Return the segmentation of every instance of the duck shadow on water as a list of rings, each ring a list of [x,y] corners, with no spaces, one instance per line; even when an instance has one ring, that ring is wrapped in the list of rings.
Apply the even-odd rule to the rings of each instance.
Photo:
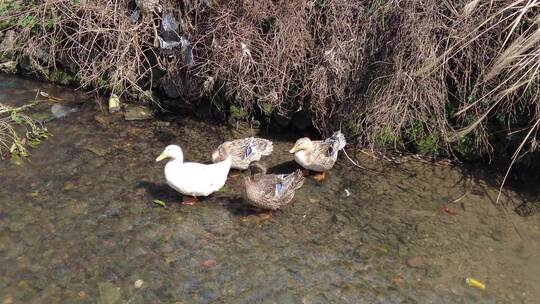
[[[182,203],[184,196],[180,193],[171,188],[170,186],[165,183],[158,183],[146,181],[141,181],[137,184],[136,189],[143,188],[147,191],[146,192],[150,199],[158,199],[170,203]],[[199,201],[202,202],[210,197],[198,197]]]
[[[257,214],[258,210],[244,202],[243,196],[237,195],[216,197],[216,192],[206,197],[198,197],[199,203],[203,203],[207,201],[214,201],[218,200],[220,204],[232,214],[239,216],[246,216],[254,214]],[[181,203],[183,199],[183,195],[171,188],[165,183],[158,183],[146,181],[140,181],[135,188],[144,188],[150,200],[158,199],[170,203]]]
[[[287,161],[274,166],[268,168],[267,173],[272,174],[288,174],[292,173],[298,169],[302,169],[301,168],[295,161],[291,160],[292,161]]]
[[[226,209],[234,216],[245,217],[252,215],[257,215],[261,210],[254,207],[248,204],[242,196],[238,195],[235,196],[223,198],[226,201],[221,205]]]
[[[149,195],[151,199],[158,199],[166,201],[178,201],[182,199],[182,195],[171,188],[165,183],[158,183],[146,181],[141,181],[137,184],[136,189],[145,188],[147,195]]]

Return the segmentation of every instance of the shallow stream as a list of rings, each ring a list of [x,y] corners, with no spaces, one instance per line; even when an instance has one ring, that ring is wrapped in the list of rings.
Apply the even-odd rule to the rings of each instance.
[[[169,116],[143,121],[125,121],[121,114],[110,115],[95,102],[76,92],[52,85],[0,75],[0,102],[17,105],[33,100],[39,88],[62,100],[61,105],[79,110],[54,120],[47,102],[32,110],[36,118],[50,120],[46,125],[53,136],[31,151],[31,157],[21,162],[12,159],[0,162],[0,303],[395,303],[536,303],[540,297],[540,216],[520,217],[511,208],[524,200],[518,192],[506,191],[497,204],[498,185],[488,169],[471,169],[404,158],[399,164],[373,158],[369,154],[347,150],[366,170],[355,167],[343,156],[323,183],[308,179],[291,205],[264,221],[240,198],[240,184],[245,173],[233,173],[223,190],[191,206],[180,205],[181,196],[165,184],[162,164],[154,161],[168,143],[180,144],[188,161],[210,161],[210,151],[224,140],[250,135],[250,131],[179,116]],[[262,131],[259,135],[274,140],[274,154],[265,160],[273,172],[289,172],[296,168],[288,151],[298,134],[272,134]],[[464,281],[469,276],[486,284],[485,291],[469,286]],[[154,203],[155,198],[166,202],[166,208]]]

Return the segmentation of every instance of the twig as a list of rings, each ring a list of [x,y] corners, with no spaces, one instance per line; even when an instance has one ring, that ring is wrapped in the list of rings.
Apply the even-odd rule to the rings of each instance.
[[[367,170],[366,168],[361,166],[352,160],[348,155],[345,149],[343,149],[343,152],[350,162],[354,165],[362,169]]]
[[[537,120],[534,125],[530,128],[530,130],[514,153],[511,163],[508,168],[505,175],[500,187],[496,202],[498,203],[505,183],[508,176],[513,166],[513,165],[518,157],[527,140],[536,128],[540,123],[540,119],[537,119]]]
[[[14,112],[20,112],[25,110],[38,104],[44,100],[37,100],[35,101],[30,103],[16,108],[13,108],[3,105],[0,103],[0,114],[2,114]]]

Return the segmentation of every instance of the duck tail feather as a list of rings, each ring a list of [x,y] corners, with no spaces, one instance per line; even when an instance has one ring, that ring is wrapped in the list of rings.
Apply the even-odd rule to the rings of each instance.
[[[347,144],[346,141],[345,137],[341,131],[338,131],[334,132],[331,138],[337,141],[338,141],[338,150],[342,150],[346,145]]]
[[[264,148],[261,154],[267,156],[272,154],[273,150],[273,145],[272,141],[268,140],[265,140]]]
[[[291,185],[294,190],[296,190],[302,187],[304,183],[305,179],[305,178],[303,175],[302,170],[298,169],[293,173],[293,175]]]

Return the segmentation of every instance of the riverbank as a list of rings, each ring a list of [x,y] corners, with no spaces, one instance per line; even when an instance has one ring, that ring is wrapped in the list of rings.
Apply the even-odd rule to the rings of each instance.
[[[134,1],[122,0],[113,5],[108,1],[40,1],[30,4],[17,0],[6,0],[0,6],[0,51],[4,70],[20,72],[51,81],[97,90],[106,96],[114,93],[131,102],[159,105],[167,109],[205,108],[215,119],[245,121],[255,119],[261,123],[302,130],[313,127],[324,135],[341,127],[352,143],[376,149],[407,151],[430,156],[457,157],[462,160],[474,161],[495,158],[507,163],[523,141],[517,160],[525,161],[524,169],[539,165],[536,147],[539,113],[537,100],[538,90],[538,45],[534,6],[526,1],[500,1],[496,3],[473,1],[457,1],[452,8],[441,2],[402,1],[398,6],[392,0],[364,3],[341,0],[323,1],[293,1],[285,5],[272,2],[201,1],[184,5],[174,1],[139,8]]]

